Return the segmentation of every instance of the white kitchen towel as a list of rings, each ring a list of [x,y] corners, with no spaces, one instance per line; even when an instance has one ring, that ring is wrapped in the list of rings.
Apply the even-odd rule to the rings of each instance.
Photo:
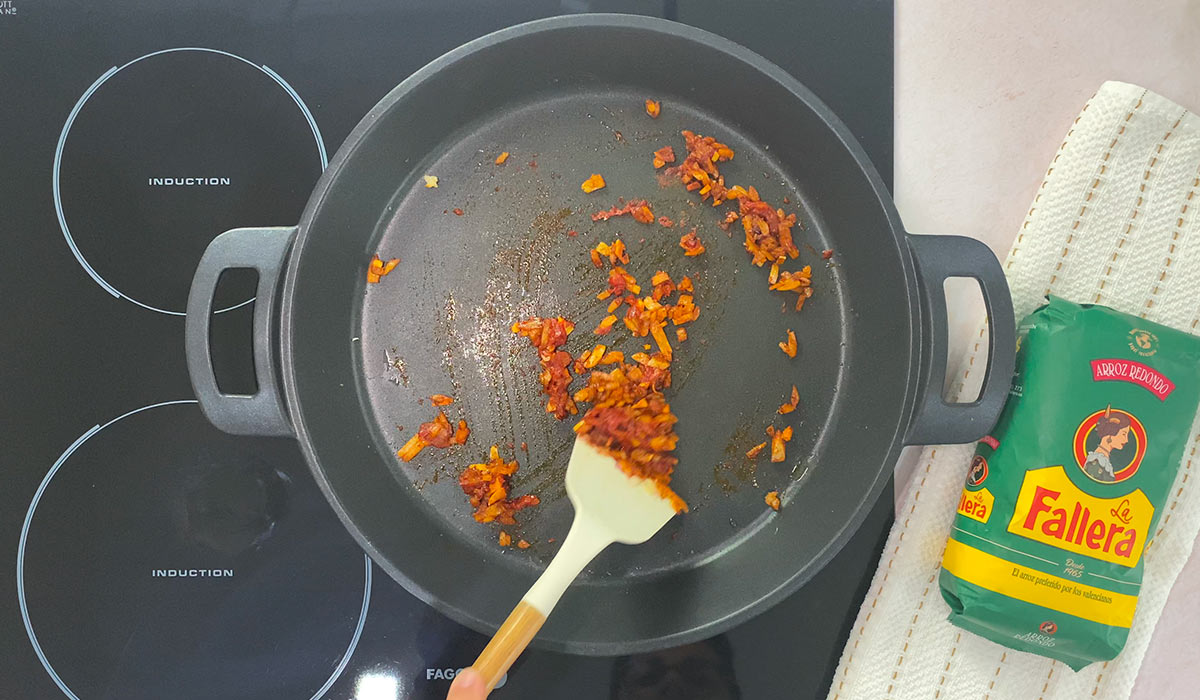
[[[1096,302],[1192,333],[1200,332],[1200,130],[1200,119],[1173,102],[1131,84],[1106,82],[1079,113],[1050,164],[1004,264],[1018,320],[1036,308],[1048,292],[1076,302]],[[886,699],[958,700],[964,698],[1031,700],[1127,698],[1172,585],[1191,552],[1200,524],[1200,420],[1194,420],[1177,478],[1145,558],[1144,582],[1126,647],[1114,661],[1092,664],[1077,673],[1059,662],[1008,649],[950,625],[937,582],[940,563],[973,446],[943,446],[924,449],[828,693],[831,700]],[[987,348],[987,324],[981,324],[977,338],[959,365],[952,393],[971,396],[977,392]]]

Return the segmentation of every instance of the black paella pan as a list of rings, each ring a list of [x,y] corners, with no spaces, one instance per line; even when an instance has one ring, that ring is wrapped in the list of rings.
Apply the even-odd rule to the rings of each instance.
[[[587,655],[629,653],[679,644],[718,633],[777,602],[804,583],[840,549],[877,498],[903,445],[973,441],[992,427],[1006,392],[1014,355],[1013,309],[999,263],[984,244],[959,236],[908,236],[876,171],[839,119],[795,79],[762,58],[718,36],[667,21],[618,15],[581,15],[533,22],[480,38],[434,61],[398,86],[365,116],[322,175],[298,226],[231,230],[212,242],[194,278],[187,317],[188,362],[201,407],[216,426],[239,435],[295,435],[324,493],[346,526],[379,565],[414,594],[449,616],[480,631],[492,632],[541,571],[569,526],[571,513],[561,482],[573,437],[570,424],[543,413],[534,350],[508,330],[514,319],[561,314],[579,324],[567,348],[576,354],[598,340],[589,332],[604,315],[605,273],[591,267],[587,248],[620,235],[630,246],[630,272],[646,283],[657,268],[693,278],[701,314],[676,352],[670,401],[681,422],[675,488],[693,508],[644,545],[605,550],[568,591],[534,644]],[[790,310],[794,297],[766,290],[766,269],[752,266],[739,241],[717,226],[722,214],[682,188],[659,183],[650,153],[665,144],[683,154],[682,129],[716,137],[737,153],[721,170],[729,183],[754,184],[766,199],[800,215],[801,262],[813,264],[815,294],[800,313]],[[259,388],[254,396],[222,394],[213,377],[207,325],[213,292],[222,270],[258,269],[254,351]],[[943,280],[954,275],[978,279],[991,321],[992,343],[983,390],[974,403],[949,405],[942,400],[947,334]],[[523,511],[513,535],[534,543],[527,551],[498,547],[496,527],[475,522],[454,477],[467,463],[483,461],[492,443],[521,461],[514,492],[539,494],[542,505]],[[435,410],[425,396],[451,393],[450,419],[465,418],[473,431],[466,445],[425,452],[406,465],[394,453]],[[664,229],[623,218],[593,223],[587,215],[621,198],[648,198],[656,214],[687,221],[688,229]],[[743,456],[771,424],[796,430],[785,463],[752,462]],[[378,286],[365,284],[367,262],[374,253],[403,260]],[[693,225],[709,252],[685,259],[676,241]],[[588,196],[578,187],[591,173],[603,173],[609,186]],[[794,383],[802,397],[798,412],[775,415]],[[793,361],[776,346],[794,328],[801,349]],[[762,502],[768,490],[780,490],[785,506],[776,514]],[[658,120],[642,111],[646,97],[663,102]],[[422,186],[426,173],[440,178],[436,190]]]

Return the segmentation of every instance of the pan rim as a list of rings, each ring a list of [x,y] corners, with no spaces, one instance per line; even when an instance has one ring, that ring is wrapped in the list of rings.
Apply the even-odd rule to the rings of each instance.
[[[627,14],[585,14],[540,19],[496,31],[455,48],[424,66],[390,91],[356,125],[321,176],[300,219],[284,277],[280,316],[281,378],[297,441],[320,489],[348,531],[372,559],[411,594],[458,623],[480,631],[494,631],[494,626],[460,608],[445,604],[399,569],[379,548],[338,497],[316,455],[300,398],[293,353],[296,346],[292,318],[300,263],[307,240],[339,173],[364,145],[383,115],[445,68],[493,46],[532,34],[585,27],[628,29],[653,32],[702,43],[762,73],[806,105],[845,148],[868,183],[891,231],[906,288],[909,332],[913,354],[905,384],[906,390],[889,451],[880,456],[880,468],[843,524],[808,563],[757,600],[699,626],[630,642],[578,641],[567,638],[537,639],[534,647],[580,655],[616,655],[647,652],[707,638],[763,612],[796,591],[831,561],[861,525],[878,501],[902,449],[904,432],[914,415],[925,339],[915,266],[904,240],[905,232],[891,196],[876,169],[851,132],[829,107],[794,77],[755,52],[716,34],[669,20]]]

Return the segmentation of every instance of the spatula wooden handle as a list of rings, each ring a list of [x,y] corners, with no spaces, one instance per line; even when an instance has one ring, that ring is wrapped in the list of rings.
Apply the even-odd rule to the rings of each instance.
[[[473,666],[484,678],[490,692],[528,645],[546,620],[546,616],[523,599],[514,609],[478,657]]]
[[[510,614],[477,659],[473,667],[485,678],[489,692],[508,670],[538,632],[563,593],[589,562],[614,540],[611,536],[577,511],[570,530],[561,547],[543,573]]]

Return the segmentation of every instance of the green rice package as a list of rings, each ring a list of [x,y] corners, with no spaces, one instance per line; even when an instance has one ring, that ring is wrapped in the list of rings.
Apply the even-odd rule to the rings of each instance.
[[[1113,659],[1124,647],[1133,618],[1143,574],[1144,554],[1170,501],[1171,491],[1200,398],[1200,338],[1098,305],[1081,305],[1053,297],[1024,320],[1018,330],[1017,367],[1008,401],[992,434],[979,443],[969,469],[942,564],[939,584],[954,625],[1006,646],[1059,660],[1077,670],[1092,662]]]

